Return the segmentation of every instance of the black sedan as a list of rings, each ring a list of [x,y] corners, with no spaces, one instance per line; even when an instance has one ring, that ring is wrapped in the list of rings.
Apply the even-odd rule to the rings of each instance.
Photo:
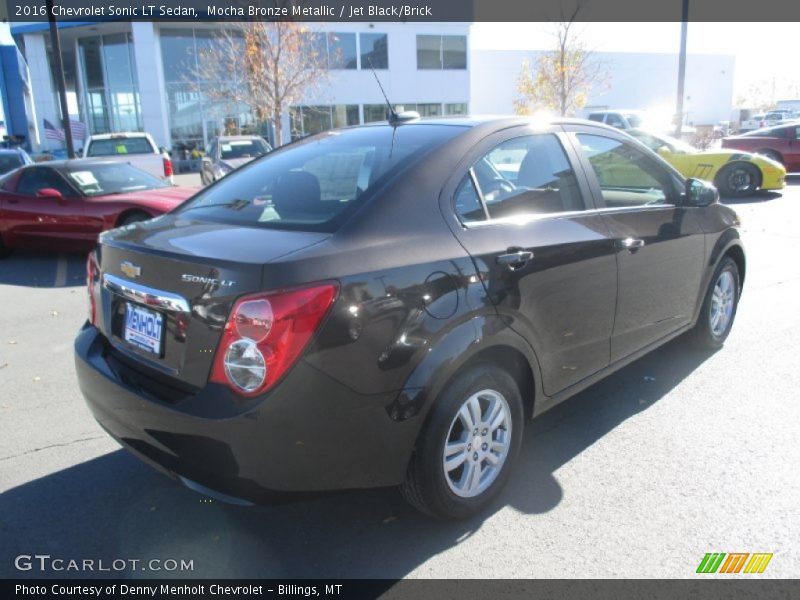
[[[721,346],[731,330],[745,273],[745,259],[735,212],[719,203],[713,186],[683,177],[658,156],[623,133],[597,123],[563,120],[537,125],[523,118],[487,119],[458,118],[377,124],[323,133],[278,150],[215,183],[167,215],[103,234],[88,264],[90,317],[74,343],[80,386],[95,417],[124,447],[194,490],[237,504],[267,503],[294,493],[394,485],[419,509],[443,518],[465,518],[487,505],[505,485],[520,448],[526,421],[682,333],[711,349]]]

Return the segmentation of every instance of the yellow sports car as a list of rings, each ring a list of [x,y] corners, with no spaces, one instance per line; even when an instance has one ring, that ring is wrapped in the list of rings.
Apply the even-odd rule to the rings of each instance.
[[[786,170],[780,163],[765,156],[735,150],[719,149],[701,151],[675,138],[639,129],[631,129],[626,132],[660,155],[686,177],[691,177],[713,182],[723,196],[744,196],[752,194],[758,190],[777,190],[785,187]]]

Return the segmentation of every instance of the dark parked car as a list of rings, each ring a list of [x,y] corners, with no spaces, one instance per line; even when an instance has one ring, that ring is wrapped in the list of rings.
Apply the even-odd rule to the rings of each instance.
[[[214,139],[208,148],[207,152],[202,161],[201,178],[203,184],[207,185],[223,177],[233,170],[273,150],[267,141],[258,136],[223,136]]]
[[[562,120],[538,127],[521,118],[490,120],[458,118],[365,126],[323,133],[277,150],[212,185],[168,215],[105,234],[88,264],[90,316],[75,342],[77,376],[89,406],[102,427],[133,453],[195,490],[234,503],[265,503],[288,493],[398,485],[413,505],[439,517],[463,518],[481,509],[502,490],[517,456],[527,420],[684,332],[710,348],[721,347],[731,328],[746,268],[735,211],[718,203],[714,187],[682,176],[648,149],[621,132],[596,123]]]
[[[752,131],[741,135],[728,137],[722,140],[722,147],[760,154],[768,157],[784,165],[788,173],[800,172],[800,120],[791,123]]]

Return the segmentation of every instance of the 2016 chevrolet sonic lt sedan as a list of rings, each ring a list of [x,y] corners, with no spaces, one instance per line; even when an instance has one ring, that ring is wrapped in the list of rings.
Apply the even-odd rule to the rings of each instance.
[[[326,132],[280,148],[223,178],[166,215],[106,232],[88,261],[89,319],[74,342],[80,386],[97,421],[124,447],[194,490],[234,503],[267,503],[296,493],[398,485],[411,504],[438,517],[463,518],[478,511],[498,495],[513,469],[526,421],[683,332],[708,347],[720,347],[731,329],[746,269],[736,213],[721,204],[711,185],[683,177],[655,154],[621,131],[588,122],[562,120],[538,123],[523,118],[400,120]]]

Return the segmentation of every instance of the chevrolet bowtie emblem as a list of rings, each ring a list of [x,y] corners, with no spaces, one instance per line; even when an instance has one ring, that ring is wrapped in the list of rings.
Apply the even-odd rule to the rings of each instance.
[[[126,275],[131,278],[135,278],[141,276],[141,267],[129,261],[123,261],[120,265],[120,270]]]

